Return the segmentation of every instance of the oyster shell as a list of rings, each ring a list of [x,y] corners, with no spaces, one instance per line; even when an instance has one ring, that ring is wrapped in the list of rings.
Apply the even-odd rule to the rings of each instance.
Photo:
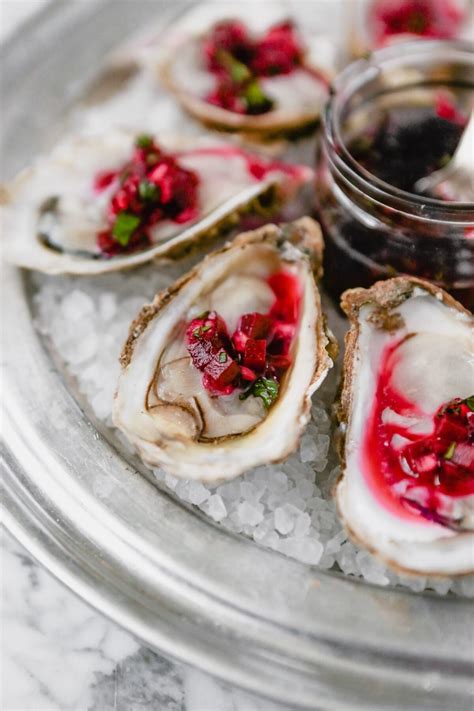
[[[318,225],[308,217],[280,227],[270,225],[240,235],[223,249],[210,254],[194,269],[144,307],[132,325],[121,358],[122,369],[114,405],[114,422],[126,435],[146,463],[153,466],[159,465],[175,476],[212,482],[230,479],[259,464],[282,460],[296,447],[301,433],[310,418],[310,396],[319,386],[332,366],[337,347],[332,336],[326,329],[314,275],[320,272],[323,244]],[[240,398],[237,393],[223,397],[213,397],[204,389],[199,371],[194,367],[187,351],[184,336],[187,322],[204,309],[218,309],[228,324],[235,324],[243,313],[265,311],[275,297],[269,292],[266,277],[284,266],[298,278],[301,288],[301,309],[293,344],[292,364],[282,378],[277,399],[267,412],[259,397]]]
[[[271,162],[214,139],[168,138],[159,141],[159,146],[176,157],[181,167],[196,174],[199,180],[197,190],[198,214],[184,223],[162,218],[151,230],[151,243],[140,249],[111,256],[104,254],[97,245],[97,235],[106,228],[109,204],[120,180],[100,191],[93,187],[96,175],[120,170],[131,159],[136,135],[128,131],[114,130],[105,134],[70,137],[58,145],[49,156],[41,158],[2,190],[3,252],[7,260],[20,266],[50,273],[92,274],[112,271],[136,266],[158,257],[174,256],[205,239],[238,224],[239,216],[249,212],[268,214],[283,201],[290,198],[301,185],[312,178],[311,168]]]
[[[303,60],[300,66],[289,73],[263,76],[259,77],[259,84],[265,96],[274,103],[272,108],[264,113],[241,113],[207,102],[206,97],[215,88],[214,75],[206,68],[203,55],[202,44],[206,35],[216,22],[235,21],[244,22],[251,32],[259,36],[270,28],[289,18],[276,8],[265,7],[265,16],[259,14],[258,7],[254,5],[250,8],[236,2],[223,13],[223,8],[212,2],[210,8],[205,6],[190,13],[169,29],[167,38],[159,38],[159,48],[148,47],[142,59],[147,67],[158,71],[161,80],[188,113],[207,127],[243,134],[250,140],[264,140],[307,133],[317,125],[327,96],[329,83],[334,73],[334,48],[329,45],[326,37],[312,35],[305,31],[305,22],[296,27],[303,49]]]
[[[470,573],[474,568],[474,446],[472,439],[474,375],[474,320],[471,314],[441,289],[416,278],[400,277],[376,284],[369,289],[352,289],[343,294],[341,303],[352,324],[346,338],[343,384],[339,408],[342,435],[341,450],[343,473],[336,490],[339,511],[351,536],[395,568],[425,575],[452,575]]]

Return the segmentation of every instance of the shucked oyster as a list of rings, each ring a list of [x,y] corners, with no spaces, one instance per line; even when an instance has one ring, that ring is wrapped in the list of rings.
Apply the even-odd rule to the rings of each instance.
[[[343,519],[353,537],[395,567],[422,574],[454,575],[471,572],[474,567],[474,320],[471,314],[438,287],[414,278],[402,277],[375,284],[372,288],[347,290],[342,298],[342,306],[352,322],[347,338],[340,412],[344,440],[343,453],[343,476],[337,487],[337,501]]]
[[[239,215],[254,210],[270,210],[293,193],[313,175],[309,168],[269,161],[215,140],[177,139],[157,142],[152,136],[113,131],[103,135],[72,138],[58,145],[51,155],[41,159],[6,188],[3,198],[3,250],[7,260],[24,267],[55,273],[93,274],[135,266],[157,257],[174,254],[236,222]]]
[[[144,307],[131,326],[129,337],[121,356],[122,370],[115,399],[114,422],[127,436],[145,462],[151,465],[160,465],[175,476],[210,481],[230,479],[259,464],[281,460],[296,447],[301,432],[309,419],[310,397],[324,379],[332,363],[334,342],[326,331],[313,271],[319,273],[323,246],[318,225],[308,217],[279,228],[272,224],[241,235],[224,248],[209,255],[194,269]]]
[[[258,7],[254,5],[251,12],[244,12],[241,3],[237,17],[230,16],[211,19],[214,12],[192,13],[193,23],[180,21],[169,33],[159,66],[161,78],[187,112],[206,125],[224,130],[243,132],[251,136],[262,138],[299,133],[316,125],[327,94],[329,79],[329,68],[322,68],[321,56],[326,52],[323,38],[304,37],[303,32],[290,20],[279,17],[276,22],[260,22]],[[206,17],[207,25],[200,21]]]

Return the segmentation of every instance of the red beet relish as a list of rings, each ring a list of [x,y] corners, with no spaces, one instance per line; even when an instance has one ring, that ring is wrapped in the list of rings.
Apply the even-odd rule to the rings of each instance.
[[[281,271],[270,276],[268,283],[275,295],[275,300],[268,314],[254,313],[243,314],[234,333],[230,336],[224,320],[214,311],[206,312],[191,321],[186,328],[186,344],[194,366],[203,373],[203,385],[214,396],[228,395],[241,388],[243,398],[251,394],[261,397],[268,408],[278,395],[278,386],[284,373],[291,365],[290,351],[299,318],[301,298],[301,290],[298,278],[289,272]]]
[[[398,357],[398,348],[404,340],[388,347],[384,354],[376,388],[374,406],[363,448],[364,457],[369,466],[367,473],[375,494],[391,509],[399,513],[414,514],[447,526],[454,524],[446,510],[446,504],[449,500],[474,494],[474,395],[464,400],[457,398],[441,406],[433,417],[433,428],[429,435],[410,432],[409,425],[394,423],[383,416],[387,408],[404,417],[426,417],[417,407],[394,388],[391,382],[391,376]],[[391,441],[396,434],[410,441],[397,448]]]
[[[180,224],[196,218],[198,214],[198,189],[199,179],[196,173],[180,166],[175,157],[164,152],[156,143],[151,136],[143,135],[137,138],[131,159],[119,170],[102,172],[95,176],[94,189],[98,192],[117,184],[108,205],[108,227],[97,235],[97,243],[103,255],[110,256],[147,247],[152,243],[150,229],[161,220],[168,219]]]
[[[273,101],[264,94],[258,78],[292,73],[303,62],[303,49],[292,22],[285,22],[272,26],[260,37],[253,37],[246,25],[241,22],[233,20],[219,22],[212,27],[202,44],[207,68],[215,75],[216,81],[215,89],[206,98],[207,102],[236,113],[245,114],[258,114],[265,113],[273,108]]]
[[[404,34],[410,34],[431,39],[451,39],[457,36],[464,18],[464,13],[457,0],[374,0],[372,7],[372,19],[376,44],[382,44],[394,36]]]

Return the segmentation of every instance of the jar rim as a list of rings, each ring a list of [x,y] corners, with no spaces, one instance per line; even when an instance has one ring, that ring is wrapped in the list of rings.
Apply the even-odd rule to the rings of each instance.
[[[446,216],[461,217],[468,215],[473,219],[474,202],[448,201],[416,194],[396,187],[378,177],[363,167],[354,157],[348,149],[340,131],[341,121],[341,110],[355,93],[371,79],[390,67],[408,65],[412,60],[434,55],[441,65],[443,61],[443,52],[446,56],[445,61],[454,60],[474,66],[474,49],[468,41],[426,40],[414,40],[403,43],[403,53],[400,53],[400,44],[396,44],[373,51],[369,56],[356,60],[347,66],[333,81],[330,88],[330,94],[323,115],[323,141],[330,154],[333,162],[350,182],[389,206],[396,206],[404,211],[423,213],[429,207],[433,213],[439,212]],[[474,89],[474,82],[470,86]]]

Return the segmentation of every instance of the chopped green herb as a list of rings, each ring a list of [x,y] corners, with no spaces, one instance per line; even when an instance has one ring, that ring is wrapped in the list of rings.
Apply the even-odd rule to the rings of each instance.
[[[206,319],[209,313],[209,311],[205,311],[203,312],[194,318],[201,319]]]
[[[260,377],[254,382],[250,388],[238,397],[242,400],[246,400],[251,394],[255,397],[259,397],[263,400],[264,406],[268,409],[277,398],[279,390],[279,384],[276,380]]]
[[[139,184],[138,190],[141,200],[146,201],[150,201],[157,200],[159,196],[159,190],[158,186],[148,180],[144,179]]]
[[[465,400],[465,403],[470,410],[474,412],[474,395],[472,395]]]
[[[272,108],[273,107],[273,103],[264,93],[257,79],[255,79],[248,83],[245,89],[243,96],[247,104],[249,111],[256,113],[262,113]]]
[[[451,460],[454,454],[456,446],[456,442],[452,442],[449,446],[444,455],[444,459],[447,460]]]
[[[222,351],[219,355],[219,362],[221,363],[225,363],[227,360],[227,355],[226,353]]]
[[[127,246],[131,238],[133,233],[140,223],[140,218],[134,214],[124,211],[118,213],[112,230],[114,238],[123,246]]]
[[[211,325],[207,323],[207,325],[200,326],[193,330],[193,336],[197,338],[211,329]]]
[[[159,155],[155,152],[151,152],[147,154],[146,159],[146,164],[149,166],[154,166],[159,160]]]
[[[240,84],[250,79],[252,75],[246,65],[236,59],[228,52],[224,50],[218,51],[217,58],[221,65],[229,71],[232,81],[237,84]]]
[[[147,134],[140,134],[136,139],[135,144],[138,148],[142,148],[145,149],[151,147],[153,144],[153,138],[151,135]]]

